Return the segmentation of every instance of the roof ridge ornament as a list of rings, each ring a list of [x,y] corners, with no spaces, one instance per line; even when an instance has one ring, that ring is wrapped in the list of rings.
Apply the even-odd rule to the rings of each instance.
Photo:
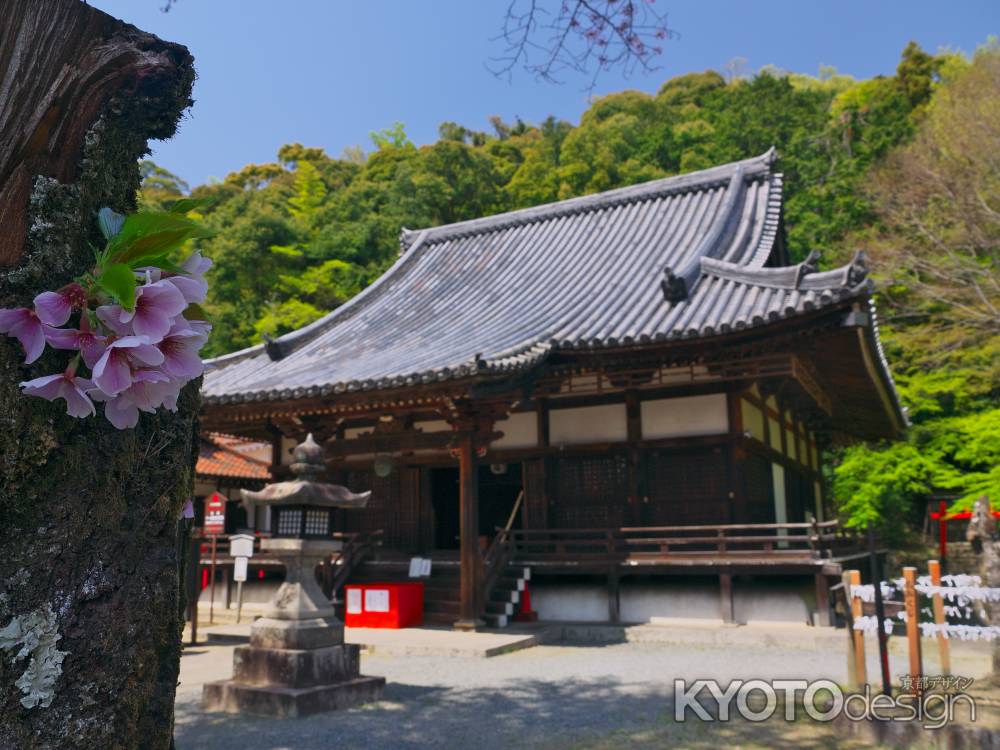
[[[280,341],[272,337],[267,334],[263,334],[265,351],[269,359],[273,362],[279,361],[284,358],[285,353]]]
[[[743,197],[745,190],[745,165],[741,162],[737,166],[729,180],[723,201],[717,216],[696,249],[691,260],[677,272],[668,267],[664,272],[666,278],[660,282],[666,301],[674,304],[687,299],[701,276],[703,259],[712,258],[719,253],[720,247],[727,246],[735,232],[738,219],[744,210]]]
[[[803,261],[797,265],[796,277],[794,288],[799,289],[802,281],[805,276],[815,273],[819,271],[819,262],[821,255],[820,251],[813,249]]]
[[[678,303],[686,299],[688,295],[685,279],[676,275],[671,267],[667,266],[663,271],[664,277],[661,281],[661,289],[663,293],[665,301],[672,304]]]
[[[854,288],[863,283],[868,279],[869,271],[868,258],[867,253],[863,250],[858,250],[854,255],[849,265],[845,268],[844,277],[844,285],[850,288]]]

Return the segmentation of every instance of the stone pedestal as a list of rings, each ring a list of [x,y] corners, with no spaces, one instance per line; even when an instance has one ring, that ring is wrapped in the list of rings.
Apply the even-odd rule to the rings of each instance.
[[[262,542],[262,549],[282,560],[286,566],[286,580],[276,594],[264,616],[251,626],[250,645],[235,648],[233,679],[208,683],[203,688],[203,707],[207,710],[253,713],[281,717],[293,717],[343,708],[380,699],[385,685],[385,678],[362,676],[359,671],[359,646],[344,644],[343,627],[315,581],[314,571],[317,564],[337,548],[337,542],[323,540],[269,539]]]

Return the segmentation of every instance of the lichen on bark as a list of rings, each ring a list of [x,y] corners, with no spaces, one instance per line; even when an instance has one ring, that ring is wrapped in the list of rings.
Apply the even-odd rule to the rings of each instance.
[[[51,613],[59,651],[66,653],[51,685],[52,697],[27,706],[19,682],[27,664],[13,649],[0,650],[0,748],[167,748],[170,744],[180,648],[177,518],[193,484],[200,380],[186,385],[175,413],[144,414],[136,429],[119,431],[102,418],[74,419],[57,403],[23,397],[17,383],[65,368],[67,353],[50,350],[29,367],[17,342],[0,336],[0,551],[0,629],[5,630],[37,613]],[[106,55],[108,44],[122,48],[111,60],[139,72],[108,70],[119,88],[107,92],[74,157],[73,180],[60,180],[45,172],[34,175],[31,193],[25,205],[27,234],[23,255],[15,265],[0,271],[0,307],[25,306],[38,292],[58,288],[93,264],[92,246],[101,242],[95,212],[104,205],[123,213],[134,209],[139,182],[138,159],[148,151],[146,139],[170,137],[190,99],[194,63],[186,49],[134,29],[74,0],[44,0],[36,5],[25,3],[23,13],[47,14],[55,25],[70,22],[94,35],[93,46]],[[0,130],[8,113],[0,103]],[[74,118],[78,113],[62,110],[59,118]],[[16,18],[3,18],[3,24],[19,23]]]
[[[22,692],[21,704],[26,708],[47,707],[52,703],[55,683],[62,671],[62,663],[67,652],[58,649],[57,644],[61,637],[58,631],[58,622],[50,604],[23,617],[15,616],[6,627],[0,629],[0,651],[6,651],[12,654],[15,661],[22,660],[26,662],[24,672],[14,683]]]

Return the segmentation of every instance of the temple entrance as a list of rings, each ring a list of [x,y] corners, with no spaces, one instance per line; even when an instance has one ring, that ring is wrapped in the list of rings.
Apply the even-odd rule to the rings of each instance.
[[[459,469],[455,467],[430,468],[431,495],[435,521],[434,550],[459,550],[460,518],[460,500]]]
[[[478,471],[479,493],[479,535],[487,537],[495,536],[496,528],[504,526],[508,520],[522,486],[521,463],[481,465]],[[434,548],[438,550],[459,550],[460,518],[460,502],[459,471],[457,467],[430,468],[431,494],[435,517]],[[519,513],[514,521],[513,528],[521,528]]]
[[[491,538],[495,536],[497,527],[505,527],[522,487],[521,463],[502,463],[479,466],[479,534]],[[517,513],[511,528],[521,529],[521,514]]]

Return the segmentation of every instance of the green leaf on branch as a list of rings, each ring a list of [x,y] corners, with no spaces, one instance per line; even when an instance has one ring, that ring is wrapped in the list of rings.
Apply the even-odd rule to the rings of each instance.
[[[163,256],[179,248],[189,239],[209,237],[210,233],[195,222],[180,214],[168,213],[141,212],[127,217],[121,231],[109,244],[112,259],[118,263],[125,263],[131,266],[150,265],[149,260],[155,257]]]
[[[126,310],[130,311],[134,308],[136,281],[135,273],[129,266],[123,263],[117,263],[106,268],[97,279],[99,286],[109,294]]]

